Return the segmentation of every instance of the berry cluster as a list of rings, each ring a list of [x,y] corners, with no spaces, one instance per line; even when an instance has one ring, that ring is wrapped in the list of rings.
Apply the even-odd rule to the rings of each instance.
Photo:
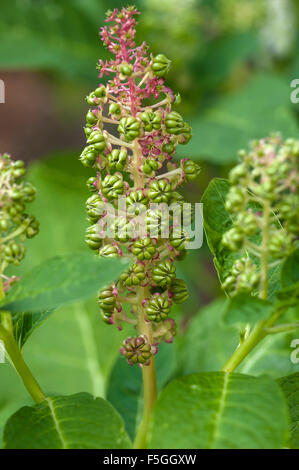
[[[98,299],[104,321],[116,324],[120,329],[122,321],[134,323],[140,335],[126,340],[121,351],[130,363],[148,364],[156,349],[156,344],[161,341],[171,341],[175,332],[174,322],[169,317],[172,302],[183,302],[189,296],[184,281],[177,279],[174,260],[182,259],[186,251],[187,235],[184,230],[175,230],[174,214],[165,220],[163,206],[152,209],[153,204],[178,204],[181,208],[184,202],[183,197],[175,190],[185,182],[193,180],[199,173],[199,166],[189,159],[182,159],[179,165],[172,160],[178,144],[185,144],[191,139],[191,129],[178,112],[172,110],[172,105],[180,101],[179,95],[175,96],[170,88],[166,87],[164,78],[170,66],[170,61],[162,54],[152,57],[145,42],[136,47],[134,40],[137,11],[133,6],[107,13],[109,26],[101,28],[101,38],[104,44],[115,57],[107,62],[99,61],[99,77],[114,74],[105,84],[100,84],[86,99],[91,108],[87,113],[85,130],[87,144],[80,157],[82,164],[95,169],[97,175],[89,179],[87,184],[92,193],[86,204],[88,219],[91,224],[86,233],[86,241],[90,248],[97,251],[103,257],[126,257],[134,263],[120,276],[117,282],[99,293]],[[109,219],[105,208],[108,201],[113,208],[113,218]],[[138,216],[145,233],[141,236],[137,229]],[[106,125],[115,126],[115,132],[109,133]],[[124,208],[119,207],[119,198],[124,200]],[[132,305],[129,312],[124,308],[124,304]],[[164,229],[169,231],[169,236],[164,237]],[[109,227],[109,236],[103,229]]]
[[[25,213],[25,204],[32,202],[35,199],[36,191],[35,187],[29,182],[24,182],[22,179],[26,172],[23,161],[12,161],[9,155],[3,153],[0,157],[0,220],[1,242],[1,275],[9,264],[19,265],[25,255],[25,246],[22,242],[27,238],[32,238],[39,232],[39,224],[34,217]],[[7,278],[3,288],[9,287],[11,279]]]
[[[284,142],[277,135],[252,142],[252,147],[249,152],[240,151],[241,162],[231,170],[229,177],[231,186],[226,198],[225,207],[233,219],[233,226],[223,235],[222,244],[234,253],[242,249],[245,254],[234,262],[230,273],[224,281],[223,288],[233,295],[238,292],[251,292],[260,285],[261,277],[258,260],[262,258],[267,262],[269,268],[280,262],[285,258],[298,246],[299,224],[299,197],[298,190],[299,176],[298,172],[299,140],[288,139]],[[249,257],[249,252],[255,261],[254,263]]]

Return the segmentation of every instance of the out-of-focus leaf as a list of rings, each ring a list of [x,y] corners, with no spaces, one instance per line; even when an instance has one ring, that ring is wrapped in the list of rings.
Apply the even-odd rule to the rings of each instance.
[[[281,273],[281,283],[283,287],[287,287],[297,283],[299,280],[299,249],[297,249],[286,259],[283,265]]]
[[[218,449],[280,449],[286,445],[288,437],[288,410],[282,393],[275,381],[265,378],[257,378],[239,374],[228,374],[220,372],[209,372],[176,379],[165,388],[158,399],[154,410],[150,435],[149,447],[153,449]]]
[[[180,350],[179,360],[181,373],[188,374],[210,371],[217,371],[223,366],[236,349],[239,343],[239,336],[237,330],[232,326],[223,324],[222,318],[227,307],[227,300],[220,299],[203,308],[192,320],[184,336],[180,340],[178,345]],[[295,372],[297,365],[292,363],[290,356],[292,350],[290,345],[294,337],[294,333],[273,334],[266,337],[260,342],[240,365],[237,370],[239,372],[252,375],[266,375],[275,378]],[[295,322],[297,318],[297,314],[295,310],[290,309],[283,317],[281,323],[290,323]]]
[[[61,257],[55,257],[45,261],[35,268],[21,279],[18,283],[13,286],[4,300],[1,305],[2,309],[15,313],[28,311],[35,312],[52,309],[64,304],[88,298],[95,294],[102,287],[117,278],[128,264],[122,260],[99,259],[88,253],[83,252]]]
[[[236,161],[238,150],[248,146],[248,141],[266,136],[272,132],[280,132],[283,137],[298,137],[298,128],[295,117],[290,106],[289,95],[289,83],[275,76],[260,74],[250,81],[245,88],[219,100],[212,108],[207,110],[202,117],[197,117],[189,119],[193,129],[193,137],[187,147],[179,152],[191,157],[219,164],[228,164]]]
[[[125,449],[132,447],[124,428],[123,422],[112,406],[106,401],[100,398],[94,398],[86,393],[80,393],[75,395],[48,397],[40,403],[31,407],[23,407],[8,420],[4,430],[4,448],[9,449]]]
[[[135,434],[137,425],[142,412],[142,378],[140,368],[128,365],[127,361],[121,356],[116,362],[112,371],[108,386],[107,398],[113,405],[120,414],[124,420],[126,429],[131,439],[133,439]],[[159,390],[172,378],[175,371],[176,364],[175,349],[175,345],[163,343],[159,345],[159,352],[155,358],[157,374],[157,381]]]
[[[299,449],[299,372],[293,374],[279,379],[278,382],[282,389],[286,397],[289,408],[291,419],[291,448],[295,449]]]
[[[53,310],[48,310],[43,312],[37,312],[33,313],[29,312],[23,313],[17,313],[12,316],[13,324],[14,336],[20,348],[22,348],[27,340],[36,328],[51,314]]]
[[[259,321],[268,318],[273,310],[273,304],[257,297],[252,296],[244,294],[239,294],[230,300],[223,316],[224,322],[228,325],[234,325],[239,328],[247,325],[248,324],[252,326]]]

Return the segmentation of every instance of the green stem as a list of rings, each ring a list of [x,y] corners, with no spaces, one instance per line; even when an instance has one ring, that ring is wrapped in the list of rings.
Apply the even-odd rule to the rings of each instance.
[[[154,358],[152,357],[149,365],[142,366],[143,388],[144,400],[143,417],[138,429],[134,443],[134,449],[142,449],[146,448],[148,432],[153,408],[157,395],[156,375]],[[145,288],[139,288],[139,296],[140,302],[139,302],[138,325],[139,334],[143,334],[146,335],[150,343],[152,343],[152,330],[151,323],[144,320],[144,310],[141,302],[146,296]]]
[[[12,334],[1,323],[0,328],[0,338],[3,342],[7,353],[11,361],[22,381],[24,385],[35,402],[38,403],[42,401],[46,398],[36,380],[33,376],[30,370],[26,364],[15,340]]]
[[[268,258],[269,236],[269,228],[271,209],[269,201],[265,201],[263,207],[263,217],[262,234],[261,257],[261,273],[260,294],[260,298],[266,300],[268,293]]]

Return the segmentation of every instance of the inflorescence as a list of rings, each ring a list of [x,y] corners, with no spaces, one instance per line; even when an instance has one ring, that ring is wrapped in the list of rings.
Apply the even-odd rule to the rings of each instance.
[[[106,22],[110,24],[100,29],[101,39],[114,58],[108,61],[99,61],[99,78],[113,74],[106,84],[101,84],[87,96],[87,102],[91,107],[87,113],[85,130],[87,144],[80,157],[82,165],[96,169],[96,175],[88,180],[87,184],[92,193],[86,204],[88,219],[91,225],[87,230],[86,241],[90,248],[97,251],[102,257],[127,257],[133,263],[115,283],[107,287],[98,294],[98,301],[104,321],[120,328],[122,322],[132,323],[139,332],[139,336],[129,338],[125,341],[121,350],[131,364],[147,365],[157,350],[157,344],[162,341],[171,342],[175,333],[175,321],[169,317],[172,303],[184,302],[189,295],[184,281],[176,278],[175,260],[184,258],[188,237],[184,231],[174,233],[174,217],[170,215],[169,238],[162,237],[163,207],[153,211],[151,204],[178,204],[182,207],[184,200],[176,189],[185,182],[193,180],[199,173],[199,165],[188,159],[182,159],[178,165],[172,160],[178,144],[187,144],[191,137],[191,129],[180,114],[172,109],[173,104],[179,103],[180,97],[165,85],[165,76],[170,66],[170,60],[162,54],[155,56],[149,53],[146,43],[136,46],[134,41],[137,10],[133,7],[108,12]],[[108,221],[103,208],[107,202],[114,207],[116,216],[113,222],[113,234],[105,235],[104,228]],[[136,216],[141,216],[145,227],[149,229],[155,228],[155,236],[151,236],[152,230],[140,237],[136,231]],[[151,327],[151,336],[143,334],[139,327],[141,314]],[[118,206],[118,198],[124,198],[126,211],[125,216]],[[109,133],[106,125],[115,126],[115,132]],[[124,308],[124,304],[130,305],[130,313]]]

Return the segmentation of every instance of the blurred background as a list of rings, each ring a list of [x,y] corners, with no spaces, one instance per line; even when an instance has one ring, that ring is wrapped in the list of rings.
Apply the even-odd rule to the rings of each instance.
[[[154,54],[165,53],[173,62],[167,81],[175,92],[181,92],[182,102],[177,109],[193,127],[193,140],[181,149],[179,157],[189,157],[199,162],[202,169],[199,180],[183,190],[187,199],[197,202],[213,176],[226,177],[230,167],[237,161],[237,150],[247,146],[250,140],[278,131],[285,137],[298,137],[299,105],[290,101],[291,81],[299,76],[299,0],[186,0],[179,2],[172,0],[139,0],[134,2],[140,11],[137,41],[147,40]],[[48,257],[84,248],[84,232],[86,225],[84,207],[87,194],[85,183],[89,173],[77,160],[85,143],[83,128],[88,107],[84,97],[98,85],[96,65],[98,59],[108,57],[99,39],[99,28],[104,22],[106,10],[127,4],[112,0],[1,0],[0,31],[0,78],[5,84],[5,103],[0,105],[0,152],[8,152],[16,159],[25,159],[29,166],[29,178],[38,188],[38,197],[31,210],[41,223],[41,233],[28,244],[28,254],[19,272],[24,272]],[[117,359],[119,344],[126,334],[101,324],[94,299],[89,302],[60,310],[33,336],[27,352],[29,362],[46,390],[64,393],[86,390],[99,394],[104,382],[111,400],[119,403],[113,393],[122,386],[117,382],[122,375],[118,369],[127,367]],[[221,293],[211,256],[205,244],[198,252],[193,252],[180,266],[180,276],[187,280],[192,298],[177,314],[180,338],[202,311],[205,324],[197,327],[207,332],[208,313],[202,308]],[[10,368],[0,366],[0,422],[25,396]],[[216,364],[211,366],[208,360],[187,371],[221,366],[223,331],[219,331],[214,346],[219,349]],[[161,370],[171,375],[175,348],[168,346],[168,355]],[[130,397],[140,386],[137,375],[126,382]],[[213,310],[217,315],[221,305],[213,303]],[[263,370],[261,365],[255,370],[255,363],[249,371]],[[130,401],[121,406],[134,407]],[[225,345],[230,351],[234,343]],[[10,406],[12,394],[16,401]],[[183,348],[179,340],[177,348]]]

